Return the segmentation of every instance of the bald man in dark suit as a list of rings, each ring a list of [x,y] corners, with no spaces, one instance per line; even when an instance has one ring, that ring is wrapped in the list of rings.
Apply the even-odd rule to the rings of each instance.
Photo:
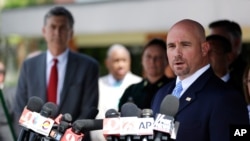
[[[173,70],[177,77],[175,81],[171,82],[158,91],[155,98],[154,97],[152,108],[155,113],[160,113],[159,108],[163,98],[168,94],[172,94],[179,98],[180,105],[177,113],[175,116],[176,121],[180,122],[179,128],[176,141],[229,141],[229,129],[230,125],[250,124],[249,122],[246,104],[243,97],[235,90],[231,88],[219,78],[214,73],[209,63],[208,54],[209,48],[209,44],[206,42],[204,29],[201,24],[192,20],[186,19],[178,22],[171,27],[166,40],[167,42],[167,54],[170,66]],[[178,91],[175,87],[181,83],[182,84],[179,93],[176,92]]]

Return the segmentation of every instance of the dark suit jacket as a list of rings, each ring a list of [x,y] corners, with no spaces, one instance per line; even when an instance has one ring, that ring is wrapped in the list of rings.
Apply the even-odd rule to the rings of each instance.
[[[60,104],[58,106],[58,112],[62,114],[70,113],[73,119],[73,121],[77,119],[96,118],[94,117],[89,117],[91,107],[97,107],[98,101],[98,81],[99,71],[98,64],[95,60],[88,56],[81,54],[76,53],[69,51],[68,57],[68,61],[66,67],[65,78],[61,94]],[[16,106],[15,106],[18,117],[20,117],[21,113],[26,105],[28,100],[31,96],[38,96],[46,102],[47,97],[46,96],[46,53],[43,53],[35,57],[25,60],[22,66],[18,82],[16,94]]]
[[[247,62],[242,58],[242,54],[240,54],[232,63],[229,68],[230,70],[230,78],[228,82],[228,83],[236,89],[243,95],[244,95],[243,88],[243,75],[247,65]]]
[[[184,93],[180,99],[180,104],[179,109],[176,115],[175,119],[180,122],[180,126],[177,135],[177,141],[229,141],[229,124],[249,124],[248,115],[247,111],[246,104],[243,98],[239,93],[232,89],[225,83],[217,77],[214,74],[211,68],[210,68],[202,74]],[[163,99],[167,94],[171,94],[175,86],[175,81],[168,84],[159,90],[153,102],[152,108],[155,113],[159,113],[159,108],[161,103]],[[192,100],[187,100],[187,98]]]

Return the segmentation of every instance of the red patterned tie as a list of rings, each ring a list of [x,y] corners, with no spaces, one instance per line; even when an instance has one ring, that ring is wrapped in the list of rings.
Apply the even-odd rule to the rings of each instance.
[[[48,102],[52,102],[56,103],[57,91],[58,78],[58,74],[57,65],[58,61],[57,59],[53,59],[54,63],[54,64],[51,69],[49,81],[47,93],[47,98]]]

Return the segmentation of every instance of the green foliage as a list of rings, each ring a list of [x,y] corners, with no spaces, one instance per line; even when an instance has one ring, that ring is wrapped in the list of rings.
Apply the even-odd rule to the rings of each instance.
[[[52,4],[53,2],[53,0],[6,0],[5,2],[5,6],[4,4],[3,9],[7,9],[20,8],[32,6],[44,5],[48,4]]]

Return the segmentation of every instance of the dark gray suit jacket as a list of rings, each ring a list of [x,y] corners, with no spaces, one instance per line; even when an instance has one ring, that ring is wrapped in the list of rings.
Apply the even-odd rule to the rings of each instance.
[[[60,103],[58,106],[58,112],[62,114],[69,113],[72,115],[73,121],[78,119],[95,118],[89,116],[91,108],[94,107],[96,108],[98,103],[98,80],[99,72],[98,63],[92,58],[86,55],[76,53],[69,51],[68,57],[68,61],[66,67],[65,78],[61,95]],[[37,56],[26,60],[25,60],[22,66],[18,82],[16,94],[16,104],[15,108],[18,119],[19,118],[30,97],[35,96],[40,97],[45,103],[47,98],[46,95],[46,54],[45,52]]]
[[[4,100],[5,105],[7,108],[8,114],[10,118],[9,120],[11,121],[11,125],[9,125],[7,118],[8,117],[4,111],[3,106],[3,104],[0,100],[0,141],[13,141],[13,137],[11,131],[10,126],[12,126],[14,130],[14,132],[17,132],[18,129],[17,124],[14,120],[14,103],[15,91],[16,91],[15,87],[4,87],[2,91],[3,96],[5,101]]]

